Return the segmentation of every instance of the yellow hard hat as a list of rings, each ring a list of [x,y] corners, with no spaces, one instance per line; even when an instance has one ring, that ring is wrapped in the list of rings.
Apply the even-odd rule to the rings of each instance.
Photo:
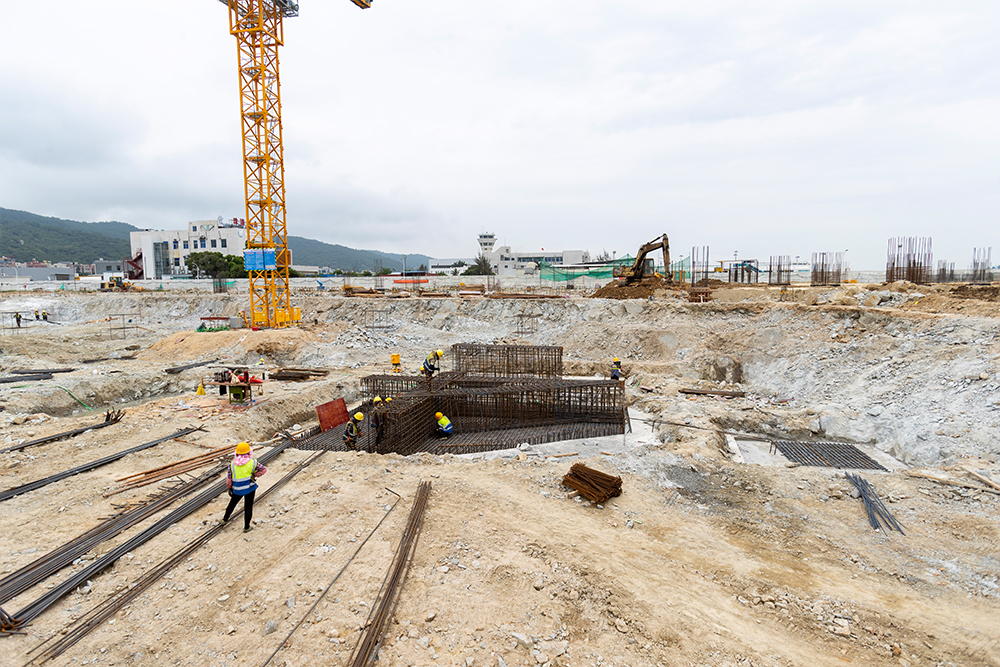
[[[444,416],[443,415],[441,412],[436,412],[435,414],[435,418],[440,419]]]
[[[436,355],[439,357],[443,357],[444,353],[444,351],[440,349],[439,348],[436,352]]]
[[[616,357],[612,360],[615,362],[619,362],[620,360],[620,359]]]
[[[381,397],[377,396],[373,399],[373,403],[381,402],[382,401]]]
[[[251,452],[251,448],[248,442],[244,441],[239,443],[236,448],[236,454],[247,454]]]
[[[391,402],[393,399],[391,397],[387,397],[385,400],[385,402]]]
[[[364,416],[362,412],[358,412],[354,414],[354,419],[359,421],[363,420]]]

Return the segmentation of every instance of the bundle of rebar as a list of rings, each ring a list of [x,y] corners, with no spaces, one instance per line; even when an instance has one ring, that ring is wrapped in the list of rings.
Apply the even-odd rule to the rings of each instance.
[[[128,455],[145,450],[163,442],[189,434],[196,431],[204,430],[200,427],[189,427],[164,437],[108,456],[17,487],[0,492],[0,501],[4,501],[19,495],[36,490],[50,484],[84,472],[90,471],[118,460]]]
[[[970,270],[969,281],[975,283],[984,284],[988,284],[992,282],[993,276],[991,254],[991,247],[985,248],[974,248],[973,259]]]
[[[851,473],[846,473],[846,477],[858,490],[863,501],[871,527],[875,530],[883,530],[887,532],[893,530],[905,535],[901,525],[895,519],[879,498],[869,483],[859,475],[855,475]]]
[[[11,370],[10,373],[17,375],[28,375],[45,374],[49,375],[61,373],[75,372],[76,368],[66,368],[44,369],[29,369]]]
[[[38,373],[40,374],[22,375],[16,375],[5,377],[0,377],[0,384],[24,381],[36,381],[52,379],[52,375],[48,373]]]
[[[228,456],[234,451],[232,446],[227,445],[200,455],[181,460],[155,468],[116,479],[116,483],[126,482],[117,488],[106,492],[102,496],[109,497],[130,490],[151,484],[201,468]]]
[[[701,285],[707,287],[710,274],[709,246],[704,246],[701,248],[693,247],[691,254],[691,286],[696,286]]]
[[[843,278],[843,252],[824,252],[820,253],[812,253],[811,285],[815,286],[832,285],[839,285]]]
[[[605,503],[609,498],[621,496],[622,482],[620,477],[612,476],[605,473],[588,467],[581,463],[576,463],[571,468],[569,472],[563,477],[562,484],[573,489],[594,503]]]
[[[124,511],[103,521],[98,525],[0,580],[0,605],[43,581],[87,553],[97,545],[114,537],[151,516],[161,511],[180,498],[190,494],[217,478],[221,468],[207,472],[196,479],[158,494],[142,505]]]
[[[412,563],[427,507],[431,486],[430,482],[423,481],[419,484],[413,506],[392,563],[380,589],[376,603],[372,605],[366,624],[366,629],[360,638],[347,664],[353,667],[369,667],[377,658],[377,654],[396,609],[404,582]]]
[[[770,257],[768,279],[769,284],[774,285],[789,285],[791,282],[791,267],[790,256],[784,255]]]
[[[93,430],[98,429],[118,423],[126,413],[122,410],[118,411],[108,411],[104,417],[104,421],[93,425],[58,433],[22,443],[5,449],[0,450],[0,454],[9,452],[22,450],[34,446],[72,437]]]
[[[26,634],[25,632],[16,630],[17,625],[16,620],[1,608],[0,609],[0,637],[8,636],[14,634]]]
[[[932,241],[930,237],[911,237],[907,238],[889,238],[887,252],[886,282],[906,281],[917,283],[926,283],[930,281],[933,260]]]
[[[208,529],[200,536],[167,558],[135,581],[126,586],[76,620],[68,629],[33,648],[31,652],[35,652],[57,637],[57,641],[31,660],[28,664],[42,664],[59,656],[141,594],[162,577],[230,525],[237,523],[237,519],[243,514],[243,509],[238,509],[231,517],[228,523],[221,523]],[[319,452],[296,466],[261,494],[257,502],[262,501],[326,452]]]
[[[14,614],[17,629],[22,628],[67,594],[110,566],[125,554],[137,548],[168,529],[173,525],[208,504],[226,489],[225,482],[219,481],[207,489],[168,514],[144,530],[98,558],[90,565],[71,575],[44,595]],[[286,442],[256,458],[262,464],[267,463],[287,448],[292,442]]]
[[[220,360],[218,358],[210,360],[199,362],[163,369],[165,373],[172,374],[177,374],[183,371],[215,363]]]
[[[941,283],[948,283],[956,281],[955,263],[944,260],[938,260],[937,267],[936,282]]]

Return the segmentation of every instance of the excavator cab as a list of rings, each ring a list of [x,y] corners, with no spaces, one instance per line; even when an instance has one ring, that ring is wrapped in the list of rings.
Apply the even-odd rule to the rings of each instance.
[[[629,277],[633,275],[636,269],[634,265],[632,266],[616,266],[613,270],[613,277],[618,278]],[[654,259],[650,258],[647,258],[642,261],[640,279],[643,275],[648,276],[653,274],[655,269]]]

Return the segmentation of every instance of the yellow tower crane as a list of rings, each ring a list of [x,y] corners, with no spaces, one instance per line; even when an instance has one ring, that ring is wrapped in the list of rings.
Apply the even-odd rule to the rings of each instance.
[[[278,48],[283,44],[283,18],[298,16],[298,4],[292,0],[219,0],[229,8],[230,33],[236,37],[238,52],[245,194],[246,245],[244,252],[245,266],[249,275],[250,297],[250,325],[264,327],[283,327],[292,325],[300,319],[299,308],[292,308],[289,278],[290,254],[288,250],[285,198]],[[361,9],[370,8],[371,0],[350,0]]]

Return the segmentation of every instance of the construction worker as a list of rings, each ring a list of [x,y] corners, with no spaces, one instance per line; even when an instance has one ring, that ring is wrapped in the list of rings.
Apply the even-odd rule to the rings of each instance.
[[[348,421],[343,437],[344,444],[348,450],[356,450],[358,440],[361,434],[361,426],[363,422],[364,416],[362,412],[358,412],[354,414],[352,419]]]
[[[439,349],[428,354],[422,366],[421,372],[429,378],[431,378],[435,372],[440,370],[439,360],[444,356],[443,350]]]
[[[34,316],[36,321],[40,320],[40,315],[38,310],[36,309],[34,312]]]
[[[48,315],[47,311],[43,310],[42,313],[42,317],[43,321],[48,321]]]
[[[615,357],[612,362],[611,379],[617,380],[621,380],[621,372],[622,368],[620,358]]]
[[[15,317],[17,328],[21,328],[21,321],[22,317],[20,313],[19,312],[15,312]]]
[[[380,447],[382,436],[382,422],[383,418],[381,413],[384,405],[381,397],[377,396],[373,399],[373,408],[369,419],[370,427],[375,431],[375,451],[380,453]]]
[[[240,499],[244,498],[244,534],[252,529],[251,521],[254,498],[257,488],[256,479],[266,473],[266,468],[258,463],[248,442],[239,442],[236,448],[234,458],[228,468],[227,475],[227,486],[229,490],[230,500],[223,518],[223,522],[228,522]]]
[[[440,412],[436,412],[435,416],[438,425],[436,432],[440,438],[448,438],[453,432],[453,426],[449,419]]]

